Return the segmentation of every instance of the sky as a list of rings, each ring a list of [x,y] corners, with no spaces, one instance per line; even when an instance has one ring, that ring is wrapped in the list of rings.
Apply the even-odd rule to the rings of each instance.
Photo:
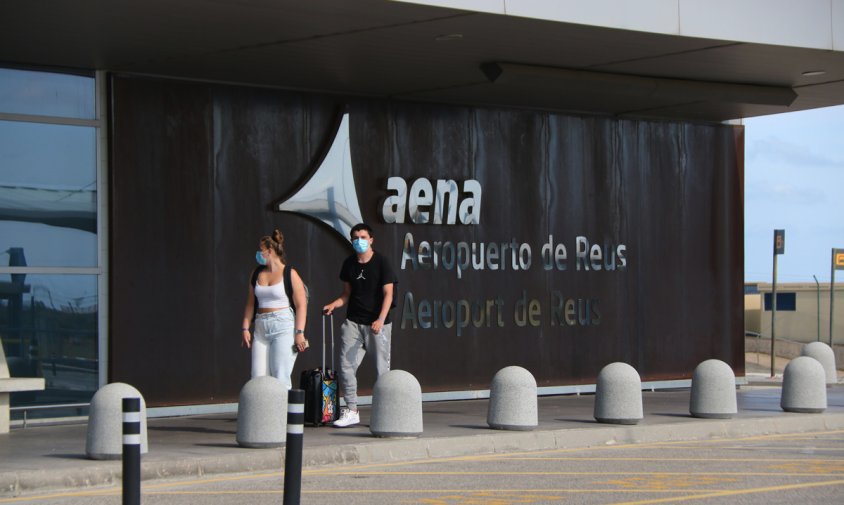
[[[813,275],[821,282],[830,282],[831,248],[844,248],[844,106],[832,107],[745,119],[745,281],[750,282],[772,282],[774,229],[785,229],[785,253],[778,257],[777,282],[814,282]],[[844,271],[837,271],[836,282],[844,282]]]

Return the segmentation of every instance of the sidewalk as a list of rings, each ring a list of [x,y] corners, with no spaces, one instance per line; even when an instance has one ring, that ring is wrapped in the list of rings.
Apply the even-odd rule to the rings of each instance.
[[[782,412],[780,405],[780,384],[742,386],[737,392],[739,413],[734,419],[722,420],[689,417],[689,389],[643,392],[644,419],[637,425],[625,426],[596,423],[593,417],[594,395],[539,397],[539,427],[529,432],[490,430],[486,424],[488,399],[423,403],[424,433],[419,439],[383,439],[372,437],[368,430],[369,407],[361,407],[361,425],[345,429],[326,427],[305,429],[303,458],[305,466],[382,463],[422,459],[519,451],[585,447],[612,444],[645,443],[844,429],[844,384],[828,389],[828,408],[823,414],[799,414]],[[235,444],[236,417],[233,413],[183,417],[150,419],[148,423],[149,453],[142,458],[142,480],[275,470],[283,470],[283,449],[244,449]],[[85,458],[86,424],[46,426],[13,429],[9,435],[0,435],[0,498],[72,488],[120,485],[121,461],[91,461]]]

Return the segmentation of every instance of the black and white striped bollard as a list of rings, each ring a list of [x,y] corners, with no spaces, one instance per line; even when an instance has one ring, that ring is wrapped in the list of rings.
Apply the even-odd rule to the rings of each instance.
[[[304,418],[304,408],[305,392],[300,389],[290,389],[288,394],[287,432],[285,454],[283,505],[296,505],[300,504]]]
[[[140,468],[141,446],[141,427],[140,398],[122,398],[123,421],[122,426],[123,439],[122,454],[122,488],[123,505],[140,505]]]

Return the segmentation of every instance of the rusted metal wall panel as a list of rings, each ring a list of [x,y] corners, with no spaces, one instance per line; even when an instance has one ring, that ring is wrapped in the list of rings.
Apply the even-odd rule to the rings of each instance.
[[[375,248],[388,256],[400,280],[394,313],[393,367],[413,372],[426,391],[486,389],[494,372],[507,365],[523,365],[545,386],[593,382],[601,367],[615,360],[632,364],[645,379],[687,378],[703,359],[720,358],[743,374],[743,191],[743,135],[739,127],[572,116],[550,113],[358,100],[345,104],[350,119],[349,142],[357,198],[364,219],[375,228]],[[256,240],[277,226],[285,233],[289,260],[300,270],[312,293],[307,327],[313,350],[300,356],[296,371],[320,365],[320,308],[340,293],[339,266],[351,247],[337,232],[313,218],[274,210],[272,205],[293,195],[308,179],[332,141],[344,103],[332,97],[206,84],[121,77],[112,80],[111,378],[138,385],[151,405],[234,401],[249,372],[249,352],[239,347],[239,327]],[[387,177],[401,177],[410,187],[415,179],[477,181],[482,190],[478,225],[393,224],[384,222],[383,202],[394,193],[387,189]],[[506,264],[468,270],[413,268],[406,240],[472,247],[511,244],[530,255],[530,264],[513,265],[508,251]],[[577,259],[578,237],[598,247],[606,256],[599,271],[583,268],[590,261]],[[567,249],[566,269],[546,268],[543,253],[550,238]],[[439,328],[421,328],[418,303],[447,308]],[[446,324],[461,302],[483,308],[466,327]],[[365,362],[359,375],[364,394],[374,379],[371,363]],[[535,323],[521,324],[522,299],[536,308]],[[564,300],[573,300],[576,315],[566,323]]]

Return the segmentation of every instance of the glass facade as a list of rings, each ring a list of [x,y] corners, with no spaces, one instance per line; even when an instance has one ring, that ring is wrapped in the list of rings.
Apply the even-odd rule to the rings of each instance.
[[[96,128],[90,127],[31,123],[0,120],[0,252],[16,247],[23,248],[27,266],[93,267],[97,265],[96,230],[97,222],[96,181]]]
[[[0,274],[0,286],[7,287],[0,316],[0,328],[10,376],[15,377],[44,377],[47,389],[42,392],[14,393],[12,405],[53,404],[88,402],[98,388],[98,323],[97,319],[98,301],[96,275],[44,275]]]
[[[95,88],[93,76],[84,76],[0,68],[0,112],[42,116],[85,119],[93,120],[96,116]]]
[[[95,77],[8,69],[0,69],[0,337],[11,377],[45,377],[46,391],[12,393],[11,407],[88,403],[99,386],[99,305],[100,267],[98,227],[98,134],[100,126],[97,115]],[[80,409],[32,409],[27,418],[78,415]],[[13,420],[22,416],[21,411],[13,411]]]

